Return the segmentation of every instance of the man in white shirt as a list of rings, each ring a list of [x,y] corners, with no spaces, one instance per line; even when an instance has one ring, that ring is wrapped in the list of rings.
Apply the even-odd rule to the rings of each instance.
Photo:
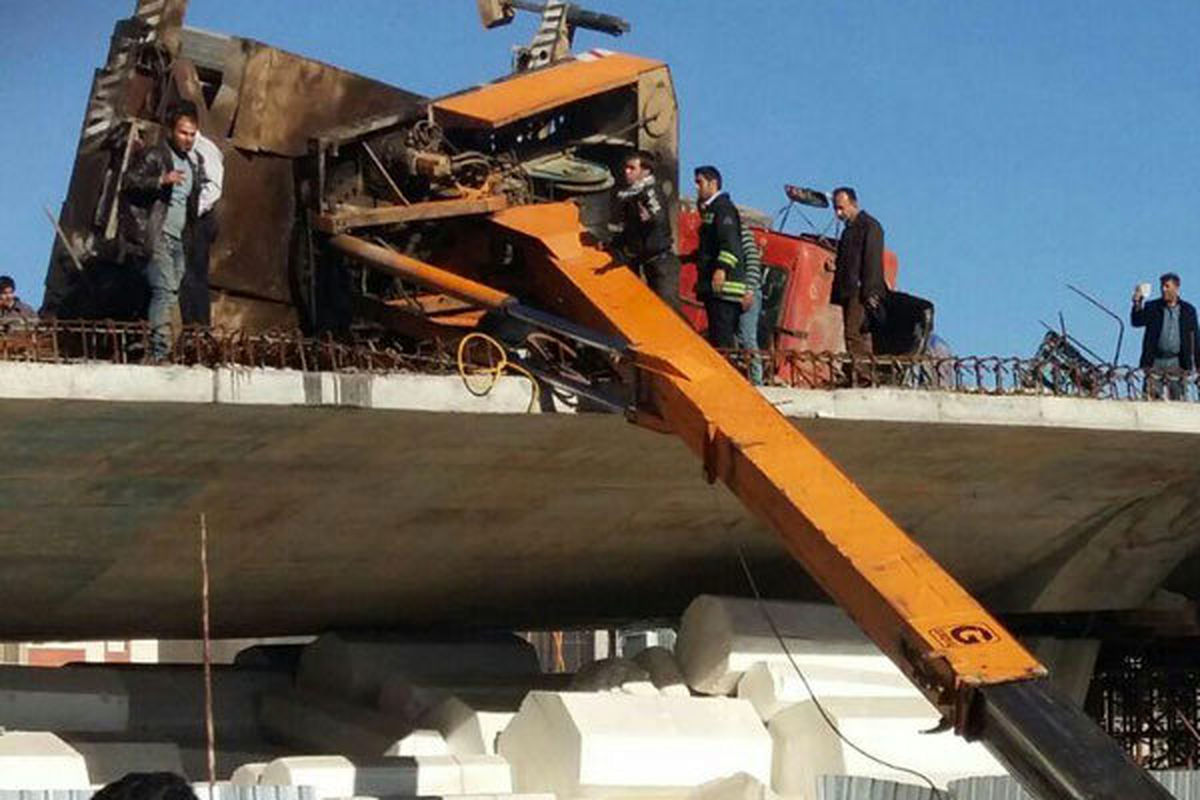
[[[198,214],[189,248],[187,268],[180,289],[179,302],[182,324],[209,326],[211,322],[211,313],[209,287],[209,264],[210,248],[218,233],[215,207],[221,198],[223,181],[223,157],[218,145],[198,131],[195,138],[194,149],[203,158],[204,170],[204,181],[200,188]]]

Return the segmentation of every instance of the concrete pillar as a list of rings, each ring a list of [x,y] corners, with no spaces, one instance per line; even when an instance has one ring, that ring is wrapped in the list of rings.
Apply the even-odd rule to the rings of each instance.
[[[83,667],[78,669],[110,672],[121,680],[130,699],[130,738],[169,739],[180,741],[202,741],[204,736],[204,712],[203,669],[198,665],[123,665],[108,667]],[[287,674],[273,671],[218,667],[213,670],[213,711],[218,735],[226,741],[256,741],[262,738],[256,709],[262,695],[287,689],[291,681]]]
[[[117,675],[109,671],[69,668],[50,669],[15,666],[0,667],[0,723],[8,728],[41,731],[66,730],[81,733],[113,733],[127,730],[130,718],[130,701],[126,687]]]
[[[396,749],[399,742],[413,729],[408,720],[312,692],[291,690],[283,692],[273,692],[264,696],[259,707],[259,721],[263,731],[271,740],[288,744],[301,752],[330,752],[355,757],[380,757]]]
[[[541,670],[536,651],[526,640],[510,635],[476,639],[437,639],[397,636],[358,636],[334,633],[323,635],[303,650],[296,684],[302,688],[330,692],[354,701],[375,704],[386,679],[395,673],[411,679],[480,677],[493,678],[538,675]]]

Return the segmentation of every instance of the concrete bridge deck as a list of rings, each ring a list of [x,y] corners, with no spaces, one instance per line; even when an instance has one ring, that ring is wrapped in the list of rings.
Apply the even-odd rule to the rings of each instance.
[[[504,379],[487,398],[470,396],[457,377],[314,373],[263,369],[0,363],[0,638],[194,636],[198,629],[198,515],[206,513],[210,532],[215,636],[303,633],[332,628],[442,625],[542,626],[675,615],[698,593],[746,593],[733,549],[740,542],[770,595],[804,598],[817,590],[766,529],[750,518],[726,491],[704,484],[699,465],[674,438],[637,429],[614,415],[525,412],[529,389],[522,379]],[[888,390],[807,391],[769,388],[769,397],[956,576],[1000,612],[1134,608],[1164,584],[1197,599],[1197,564],[1190,559],[1200,540],[1200,407],[1184,404]]]

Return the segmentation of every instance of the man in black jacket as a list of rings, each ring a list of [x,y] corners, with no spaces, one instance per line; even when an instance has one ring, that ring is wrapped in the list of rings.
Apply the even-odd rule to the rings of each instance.
[[[695,258],[697,267],[696,297],[705,304],[708,327],[708,339],[715,348],[732,349],[736,346],[737,323],[742,310],[742,301],[747,292],[745,259],[742,252],[741,219],[736,207],[722,187],[722,177],[715,166],[700,166],[694,172],[701,221]]]
[[[839,187],[833,191],[834,214],[846,224],[839,240],[833,269],[834,275],[830,302],[842,307],[846,349],[850,354],[869,356],[873,351],[870,329],[870,315],[880,317],[887,291],[883,271],[884,231],[879,222],[869,214],[859,208],[855,189],[848,187]]]
[[[625,188],[617,193],[621,229],[614,241],[614,248],[666,304],[679,313],[679,283],[680,261],[674,250],[669,209],[654,176],[655,161],[652,155],[644,151],[636,151],[627,157],[624,163]]]
[[[170,348],[169,330],[172,310],[178,305],[180,285],[186,270],[186,252],[198,212],[200,191],[205,179],[202,156],[193,152],[198,116],[194,104],[184,102],[169,112],[164,140],[139,152],[125,175],[122,193],[122,246],[133,255],[148,259],[145,268],[150,294],[148,317],[151,328],[151,358],[156,361],[165,358]]]
[[[1160,276],[1161,299],[1146,301],[1140,288],[1135,290],[1130,318],[1133,327],[1146,327],[1139,366],[1143,369],[1180,369],[1189,371],[1195,368],[1197,329],[1197,313],[1193,306],[1180,298],[1179,291],[1181,280],[1177,274],[1169,272]],[[1181,399],[1183,386],[1172,379],[1168,384],[1168,392],[1171,399]],[[1152,380],[1147,378],[1147,387],[1150,394],[1157,397],[1161,392]]]

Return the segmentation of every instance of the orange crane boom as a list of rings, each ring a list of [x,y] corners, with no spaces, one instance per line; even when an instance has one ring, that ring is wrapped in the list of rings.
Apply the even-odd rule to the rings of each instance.
[[[1082,712],[1046,691],[1046,669],[883,511],[681,319],[656,298],[630,269],[616,268],[609,254],[589,244],[574,203],[562,203],[510,208],[491,217],[499,233],[521,251],[525,282],[545,309],[629,342],[638,368],[639,392],[633,421],[678,435],[702,462],[708,479],[722,481],[750,511],[769,524],[809,573],[938,708],[960,734],[983,740],[1032,791],[1049,798],[1167,798],[1167,792],[1140,769]]]

